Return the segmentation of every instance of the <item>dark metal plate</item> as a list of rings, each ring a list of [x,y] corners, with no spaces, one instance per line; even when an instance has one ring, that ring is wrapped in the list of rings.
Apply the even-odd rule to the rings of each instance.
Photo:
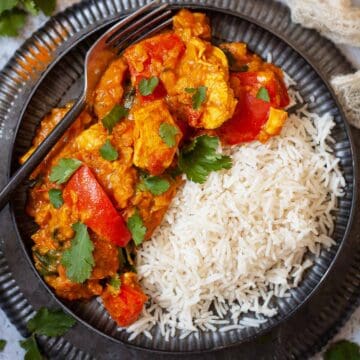
[[[90,353],[98,358],[111,358],[119,356],[123,358],[149,358],[155,355],[151,350],[157,350],[156,357],[178,356],[215,358],[220,353],[225,357],[236,358],[240,351],[242,358],[290,358],[307,355],[318,349],[328,338],[357,298],[359,278],[357,270],[360,265],[360,250],[357,245],[356,224],[350,230],[351,216],[355,213],[356,179],[355,156],[346,122],[326,80],[331,75],[348,71],[350,67],[335,47],[316,33],[291,23],[287,9],[280,4],[268,1],[247,1],[203,0],[199,1],[171,1],[176,8],[184,4],[207,12],[212,21],[214,37],[218,39],[246,41],[251,49],[264,57],[271,52],[273,61],[297,81],[299,90],[307,102],[312,94],[317,100],[309,105],[312,111],[322,113],[329,111],[334,115],[336,126],[333,133],[335,139],[334,152],[339,159],[347,182],[345,197],[340,200],[334,237],[337,243],[330,251],[324,251],[290,298],[279,300],[280,313],[260,327],[222,333],[207,332],[180,340],[175,338],[166,343],[155,328],[153,342],[141,336],[128,345],[126,333],[117,330],[116,326],[96,300],[89,303],[62,303],[78,317],[80,322],[65,338],[41,340],[48,355],[59,358],[76,359],[88,358]],[[53,18],[22,47],[0,75],[0,120],[2,135],[0,142],[2,146],[0,185],[6,183],[6,174],[17,167],[17,159],[29,146],[39,119],[52,108],[75,96],[81,79],[84,54],[96,34],[89,35],[101,26],[106,26],[115,18],[143,4],[137,1],[119,0],[94,0],[77,5]],[[24,325],[34,307],[58,305],[58,301],[33,268],[29,255],[31,243],[30,236],[35,226],[24,212],[25,190],[24,186],[14,196],[11,209],[1,214],[0,251],[0,301],[8,315],[22,333],[26,332]],[[49,50],[48,68],[29,67],[32,51],[36,51],[40,46]]]

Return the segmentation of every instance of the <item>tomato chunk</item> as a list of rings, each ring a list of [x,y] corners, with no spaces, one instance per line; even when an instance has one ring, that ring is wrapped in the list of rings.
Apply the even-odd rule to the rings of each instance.
[[[121,278],[121,285],[119,294],[115,295],[107,288],[102,295],[102,299],[105,307],[112,318],[116,321],[118,325],[123,327],[128,326],[137,320],[141,312],[144,305],[148,298],[142,291],[139,285],[135,282],[128,281],[126,277],[132,273],[125,273]]]
[[[107,195],[87,165],[82,165],[74,174],[68,182],[63,192],[63,198],[66,204],[70,206],[74,206],[80,214],[81,220],[92,230],[98,235],[108,241],[120,246],[125,246],[132,237],[122,217],[115,208]]]

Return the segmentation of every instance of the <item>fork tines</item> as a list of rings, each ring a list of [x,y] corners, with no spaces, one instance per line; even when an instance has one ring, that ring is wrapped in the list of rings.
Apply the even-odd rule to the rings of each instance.
[[[141,12],[136,12],[131,15],[131,19],[127,18],[126,29],[123,25],[106,40],[106,44],[120,52],[127,46],[146,37],[162,30],[169,26],[173,20],[171,18],[172,14],[172,10],[167,10],[169,4],[164,4],[151,11],[134,22],[129,22],[145,12],[143,8]]]

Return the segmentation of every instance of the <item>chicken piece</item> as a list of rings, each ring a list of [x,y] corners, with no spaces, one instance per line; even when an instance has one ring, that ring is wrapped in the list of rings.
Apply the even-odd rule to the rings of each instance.
[[[191,12],[186,9],[181,9],[173,18],[173,26],[175,33],[181,37],[183,41],[189,41],[191,37],[198,37],[205,40],[210,40],[211,36],[211,28],[208,19],[205,14],[201,13]]]
[[[280,134],[283,127],[287,119],[288,115],[286,111],[280,109],[276,109],[272,107],[270,107],[269,116],[267,121],[264,125],[261,131],[258,136],[259,141],[263,142],[263,143],[267,141],[270,137],[275,136]]]
[[[135,123],[134,136],[134,165],[149,172],[151,175],[160,175],[172,162],[182,135],[181,131],[175,122],[168,109],[164,100],[158,100],[151,102],[145,103],[133,109],[133,115]],[[160,135],[160,127],[164,124],[168,124],[176,131],[174,147],[166,144]]]
[[[128,67],[126,61],[121,57],[112,62],[106,70],[102,76],[94,92],[94,110],[96,114],[99,119],[103,119],[112,109],[115,105],[120,103],[123,96],[124,90],[122,85],[126,76]]]
[[[193,127],[209,129],[215,129],[222,125],[225,121],[232,117],[237,102],[228,81],[229,79],[228,64],[227,59],[223,51],[207,42],[194,37],[186,43],[186,50],[177,69],[175,78],[166,73],[161,78],[169,95],[169,100],[170,110],[177,115],[180,119],[184,119]],[[196,89],[202,86],[206,87],[206,97],[199,109],[193,109],[192,100],[193,94],[184,90],[190,88]]]

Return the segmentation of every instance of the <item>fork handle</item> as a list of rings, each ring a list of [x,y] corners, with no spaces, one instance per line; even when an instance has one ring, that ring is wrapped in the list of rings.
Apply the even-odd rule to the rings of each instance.
[[[32,173],[62,136],[82,111],[85,105],[85,97],[81,96],[74,104],[64,117],[37,148],[29,158],[15,173],[10,179],[4,188],[0,191],[0,212],[10,199],[11,195],[22,182],[29,177],[31,173]]]

